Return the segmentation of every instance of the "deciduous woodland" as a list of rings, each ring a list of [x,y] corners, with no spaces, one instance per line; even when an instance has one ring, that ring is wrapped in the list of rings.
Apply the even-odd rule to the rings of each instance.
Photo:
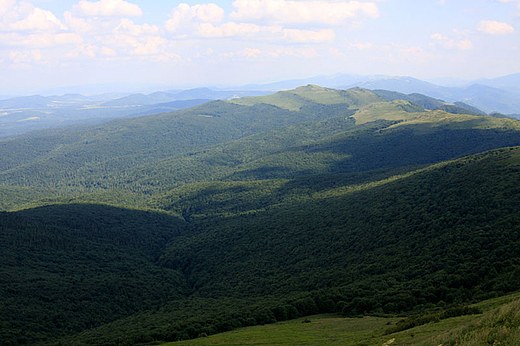
[[[410,95],[362,89],[336,90],[310,85],[270,95],[209,102],[173,112],[114,120],[101,124],[28,133],[0,141],[0,339],[4,345],[34,344],[51,345],[127,345],[184,340],[250,326],[288,320],[323,313],[335,313],[343,316],[424,314],[440,320],[443,312],[464,315],[478,310],[464,310],[464,306],[520,290],[520,122],[511,118],[490,116],[464,103],[450,104],[418,94]]]

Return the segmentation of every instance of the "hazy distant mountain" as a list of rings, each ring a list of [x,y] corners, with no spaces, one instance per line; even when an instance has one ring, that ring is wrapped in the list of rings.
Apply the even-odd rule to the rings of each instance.
[[[374,79],[342,87],[347,88],[357,86],[373,90],[376,89],[383,89],[407,94],[414,93],[419,93],[448,102],[463,102],[489,113],[496,111],[503,113],[517,113],[520,108],[520,93],[516,93],[511,91],[492,87],[486,85],[474,84],[464,87],[443,87],[411,77],[394,77],[390,78]]]
[[[200,88],[191,89],[179,92],[174,95],[176,100],[202,99],[223,100],[241,97],[248,96],[262,96],[270,93],[265,91],[251,90],[215,90],[204,87]]]
[[[136,83],[105,83],[103,84],[97,84],[81,85],[57,87],[36,92],[45,96],[72,93],[86,95],[97,95],[104,94],[123,93],[127,94],[138,93],[150,93],[159,90],[165,90],[172,87],[168,85],[153,83],[148,84]]]
[[[354,83],[350,85],[345,85],[341,88],[349,89],[348,88],[357,86],[368,89],[381,89],[400,92],[401,93],[409,94],[414,93],[426,94],[428,96],[436,98],[443,98],[446,94],[440,91],[445,88],[411,77],[405,76],[403,77],[383,77],[379,79],[372,79]]]
[[[493,79],[469,82],[461,79],[443,77],[430,79],[430,82],[407,76],[387,76],[381,75],[363,76],[351,74],[341,74],[329,76],[319,76],[310,78],[289,80],[260,85],[253,84],[240,87],[245,90],[285,90],[308,84],[314,84],[337,89],[348,89],[356,86],[372,90],[382,89],[407,94],[418,93],[447,102],[464,102],[485,112],[490,113],[495,111],[503,113],[518,113],[520,109],[520,73]]]
[[[436,77],[434,78],[430,78],[426,80],[426,81],[439,86],[450,87],[462,87],[472,83],[470,81],[463,79],[448,77]]]
[[[10,99],[0,101],[0,109],[13,108],[41,108],[49,106],[52,102],[52,99],[38,95],[34,95],[32,96],[28,96],[18,97]]]
[[[46,96],[37,95],[17,97],[8,99],[0,100],[0,109],[16,109],[20,108],[27,109],[34,109],[51,108],[73,106],[91,104],[95,102],[94,100],[86,96],[78,94],[66,94],[58,96]]]
[[[149,95],[145,95],[140,93],[136,94],[132,94],[127,96],[103,103],[102,106],[109,107],[132,106],[150,105],[153,104],[168,102],[175,100],[175,98],[173,94],[166,93],[162,92],[156,92]]]
[[[370,77],[351,74],[338,74],[330,76],[322,76],[300,79],[294,79],[259,85],[260,84],[252,84],[240,87],[240,89],[251,90],[272,90],[274,91],[292,89],[304,85],[312,84],[313,85],[318,85],[326,87],[335,88],[345,85],[351,85],[351,84],[364,82],[372,78],[379,78],[379,76]]]
[[[513,74],[505,76],[492,79],[483,79],[476,81],[480,84],[491,86],[497,88],[505,89],[516,92],[520,92],[520,73],[515,73],[517,74]]]
[[[109,107],[134,106],[152,105],[162,103],[166,103],[174,101],[189,100],[207,100],[228,99],[246,96],[262,96],[267,94],[267,92],[263,91],[226,90],[214,90],[204,87],[202,88],[196,88],[174,93],[172,92],[157,92],[147,95],[141,94],[141,93],[129,95],[118,99],[103,103],[102,106]]]

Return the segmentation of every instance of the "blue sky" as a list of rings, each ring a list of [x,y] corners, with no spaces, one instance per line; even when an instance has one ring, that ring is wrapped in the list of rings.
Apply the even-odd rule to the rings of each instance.
[[[0,93],[40,90],[60,86],[105,83],[159,83],[173,86],[204,85],[234,85],[266,82],[340,73],[361,74],[407,75],[419,78],[451,77],[465,79],[487,78],[520,72],[520,0],[369,0],[365,1],[311,0],[158,1],[106,0],[96,1],[0,0]]]

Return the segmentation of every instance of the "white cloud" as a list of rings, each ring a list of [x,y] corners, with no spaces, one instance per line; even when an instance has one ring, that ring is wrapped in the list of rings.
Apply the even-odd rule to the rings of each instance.
[[[229,22],[215,27],[212,23],[203,23],[199,25],[196,35],[207,38],[239,37],[251,37],[262,33],[273,34],[281,31],[283,29],[280,27],[264,27],[254,24]]]
[[[341,52],[336,48],[335,47],[331,47],[330,49],[329,47],[329,55],[330,55],[334,57],[338,57],[338,58],[346,56],[345,55],[345,54]]]
[[[174,61],[181,60],[181,56],[175,53],[169,52],[165,52],[158,56],[157,61],[162,62],[169,62]]]
[[[473,45],[471,41],[467,39],[465,40],[461,40],[463,41],[458,42],[458,46],[460,50],[469,50],[473,49]]]
[[[105,46],[104,45],[101,49],[101,54],[104,56],[115,56],[118,54],[115,51]]]
[[[467,39],[462,40],[458,41],[458,40],[451,39],[439,33],[435,33],[430,36],[431,39],[441,44],[443,48],[450,49],[469,50],[473,49],[473,45],[471,41]]]
[[[520,0],[496,0],[502,3],[516,3],[516,8],[520,10]]]
[[[66,54],[65,53],[65,57],[70,58],[74,58],[85,57],[92,58],[96,57],[98,50],[99,52],[99,47],[96,46],[91,44],[84,44],[77,47],[73,50]]]
[[[334,41],[335,35],[333,30],[323,30],[315,31],[307,30],[287,29],[283,29],[283,38],[289,42],[296,43],[316,43],[329,42]]]
[[[30,51],[10,51],[9,54],[9,59],[11,63],[18,64],[25,64],[33,62],[38,62],[42,60],[42,55],[40,50],[34,50]]]
[[[420,47],[414,46],[409,47],[405,47],[401,48],[398,52],[399,60],[403,61],[403,59],[417,63],[426,63],[432,59],[433,55],[425,51]],[[389,55],[393,60],[393,55]]]
[[[0,32],[7,32],[20,31],[40,33],[48,33],[67,30],[67,28],[54,14],[49,11],[38,8],[27,2],[20,2],[17,6],[14,1],[10,1],[0,0]]]
[[[63,45],[73,45],[82,43],[83,41],[82,37],[72,33],[60,33],[54,34],[50,33],[38,34],[22,35],[15,33],[9,33],[7,34],[0,34],[0,44],[8,46],[22,46],[30,48],[48,48]]]
[[[141,16],[143,13],[139,6],[122,0],[102,0],[97,2],[93,2],[82,0],[78,4],[73,6],[73,10],[78,16],[87,17],[112,17]]]
[[[186,32],[193,31],[196,26],[202,23],[218,24],[223,20],[225,11],[217,5],[212,3],[208,4],[201,4],[190,6],[184,3],[182,3],[174,8],[170,15],[170,19],[165,22],[165,30],[172,32]]]
[[[225,53],[221,53],[219,56],[222,58],[231,58],[235,60],[239,60],[264,59],[266,58],[275,59],[287,57],[292,57],[310,59],[316,58],[320,56],[316,50],[312,48],[306,48],[302,49],[291,47],[283,47],[273,50],[263,50],[256,48],[247,48],[243,50],[234,52]]]
[[[310,30],[284,29],[280,26],[260,26],[255,24],[228,22],[219,26],[215,26],[209,23],[204,23],[200,24],[195,35],[206,38],[228,38],[232,37],[251,38],[253,37],[260,40],[283,41],[291,43],[318,43],[334,41],[335,35],[333,30],[322,30],[314,31]]]
[[[159,32],[159,28],[155,25],[147,25],[149,24],[138,25],[134,24],[134,22],[128,19],[121,19],[120,23],[114,30],[115,32],[122,33],[126,33],[134,36],[149,35],[157,35]]]
[[[106,48],[128,55],[155,55],[161,53],[161,47],[167,43],[167,40],[159,36],[146,36],[138,37],[122,34],[117,34],[113,35],[107,35],[102,37],[98,37],[98,39]]]
[[[480,21],[478,28],[479,31],[482,32],[489,34],[498,35],[502,35],[511,34],[515,32],[514,28],[510,25],[506,23],[494,21],[486,21],[482,20],[484,21]]]
[[[4,15],[6,13],[14,6],[15,2],[14,0],[0,0],[0,15]]]
[[[49,11],[44,10],[39,8],[33,8],[32,12],[28,16],[23,19],[11,24],[10,28],[14,30],[27,31],[38,30],[49,31],[66,30],[67,28]]]
[[[368,42],[366,43],[350,43],[349,45],[354,48],[361,51],[366,50],[368,50],[374,48],[374,47],[373,43]]]
[[[64,11],[64,22],[68,25],[69,29],[75,32],[91,32],[95,31],[95,26],[93,26],[91,22],[86,22],[88,21],[83,18],[75,17],[70,11],[66,11],[65,13]]]
[[[230,18],[237,21],[269,23],[270,24],[299,24],[342,25],[349,21],[357,19],[360,17],[379,18],[379,10],[375,2],[345,1],[339,2],[319,0],[314,1],[268,0],[236,0],[233,4],[236,10],[229,15]]]

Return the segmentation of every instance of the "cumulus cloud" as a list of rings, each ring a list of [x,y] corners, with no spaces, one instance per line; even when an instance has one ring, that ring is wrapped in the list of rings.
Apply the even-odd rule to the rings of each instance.
[[[207,38],[241,37],[251,37],[257,35],[273,35],[282,31],[282,28],[278,26],[270,26],[272,27],[260,26],[255,24],[243,23],[228,22],[218,26],[215,26],[210,23],[204,23],[200,24],[195,35]]]
[[[134,22],[130,20],[125,18],[126,19],[121,19],[120,24],[113,30],[116,32],[126,33],[134,36],[149,35],[157,35],[159,32],[159,28],[155,25],[147,25],[149,24],[138,25],[134,24]]]
[[[16,30],[26,31],[37,30],[49,31],[66,30],[67,28],[49,11],[44,10],[39,8],[33,8],[32,12],[26,17],[12,24],[11,25],[11,29]]]
[[[15,2],[14,0],[0,0],[0,15],[4,15],[5,14],[14,6]]]
[[[54,14],[49,11],[38,8],[27,2],[22,2],[18,5],[13,1],[0,0],[0,32],[8,32],[19,31],[45,33],[61,31],[68,29]]]
[[[228,22],[218,26],[215,26],[209,23],[203,23],[199,26],[195,35],[206,38],[227,38],[231,37],[248,38],[254,38],[259,40],[282,41],[292,43],[320,43],[333,41],[335,37],[334,31],[327,29],[315,31],[310,30],[286,29],[280,26],[263,26],[247,23],[242,23]]]
[[[158,56],[157,59],[158,62],[169,62],[174,61],[181,60],[181,56],[175,53],[169,52],[165,52]]]
[[[478,31],[494,35],[504,35],[511,34],[515,32],[514,28],[510,25],[506,23],[494,21],[480,21],[478,28]]]
[[[94,32],[96,28],[96,26],[92,25],[92,21],[91,20],[87,21],[86,19],[77,17],[73,15],[74,14],[70,11],[66,11],[65,13],[64,11],[64,20],[65,24],[69,27],[69,29],[75,32],[85,32],[83,33],[90,32]]]
[[[321,0],[313,1],[269,0],[236,0],[233,4],[236,10],[228,16],[233,20],[247,22],[256,22],[272,24],[314,24],[332,26],[345,24],[348,21],[358,19],[359,17],[378,18],[379,14],[378,6],[373,2],[348,1],[344,2],[337,2]]]
[[[202,23],[218,24],[223,20],[225,11],[217,5],[212,3],[208,4],[199,4],[192,6],[190,6],[184,3],[182,3],[174,8],[170,15],[170,19],[165,22],[165,30],[172,32],[186,32],[193,31],[196,26]]]
[[[351,43],[349,44],[351,47],[361,51],[368,50],[374,48],[374,44],[370,42],[366,42],[368,43]]]
[[[516,3],[516,8],[520,10],[520,0],[496,0],[502,3]]]
[[[99,52],[99,47],[96,46],[91,44],[84,44],[77,47],[65,55],[65,57],[70,58],[78,58],[83,56],[86,57],[92,58],[96,57],[98,50]]]
[[[274,58],[295,57],[309,59],[318,58],[320,55],[315,49],[311,48],[302,48],[286,47],[282,47],[277,49],[271,50],[263,50],[256,48],[247,48],[243,50],[234,52],[225,53],[221,53],[219,56],[223,58],[232,58],[238,60],[247,60],[263,58]]]
[[[6,34],[0,34],[0,44],[8,46],[24,46],[30,48],[47,48],[62,45],[73,45],[82,43],[83,41],[82,37],[72,33],[59,33],[55,34],[49,33],[22,35],[15,33],[10,33]]]
[[[339,51],[337,48],[333,47],[330,47],[328,53],[329,51],[329,55],[331,55],[333,57],[340,58],[345,56],[345,54],[344,53]]]
[[[139,6],[122,0],[102,0],[97,2],[93,2],[82,0],[78,4],[73,6],[74,13],[82,17],[113,17],[142,16],[142,11]]]
[[[439,33],[435,33],[430,36],[432,40],[436,41],[444,47],[444,48],[449,49],[469,50],[473,49],[473,45],[471,41],[467,39],[461,40],[457,40],[451,39]]]
[[[118,54],[113,50],[108,47],[104,46],[102,47],[101,48],[101,55],[106,56],[115,56]]]
[[[42,60],[42,55],[40,50],[34,50],[30,51],[24,51],[26,52],[18,51],[10,51],[9,54],[9,61],[15,64],[24,64]]]
[[[112,35],[108,35],[98,38],[101,43],[108,48],[114,51],[128,55],[153,55],[161,53],[161,47],[167,43],[167,40],[159,36],[147,36],[135,37],[130,35],[120,34],[116,34]]]
[[[289,42],[296,43],[316,43],[329,42],[334,41],[335,35],[333,30],[323,30],[315,31],[307,30],[287,29],[283,29],[283,38]]]

